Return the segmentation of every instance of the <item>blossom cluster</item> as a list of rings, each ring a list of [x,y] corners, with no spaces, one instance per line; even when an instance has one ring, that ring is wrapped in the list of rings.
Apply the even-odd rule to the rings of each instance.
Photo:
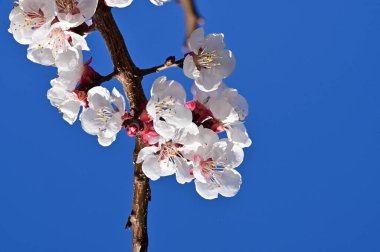
[[[231,51],[225,48],[223,34],[210,34],[205,37],[203,27],[194,31],[188,41],[189,52],[184,56],[183,69],[185,75],[195,81],[191,89],[193,97],[190,101],[186,99],[186,92],[181,84],[164,76],[157,78],[151,89],[151,97],[147,104],[142,104],[141,111],[137,118],[127,111],[124,97],[114,88],[111,92],[100,85],[104,78],[90,66],[91,60],[83,61],[83,50],[89,50],[83,31],[91,27],[91,19],[97,8],[98,0],[19,0],[10,14],[10,31],[17,42],[28,46],[27,58],[36,63],[57,67],[58,76],[51,81],[51,87],[46,94],[53,106],[61,112],[65,121],[72,125],[79,117],[84,132],[96,136],[100,145],[109,146],[115,141],[118,133],[124,129],[128,135],[140,137],[145,145],[138,155],[136,163],[142,163],[143,172],[152,180],[156,180],[163,176],[175,175],[178,182],[182,184],[194,181],[197,192],[206,199],[216,199],[219,194],[226,197],[234,196],[239,190],[242,182],[240,173],[235,170],[242,163],[244,155],[243,149],[250,146],[251,142],[243,122],[248,114],[248,105],[244,97],[240,95],[236,89],[230,88],[222,81],[235,69],[235,59]],[[104,0],[109,7],[127,7],[133,0]],[[150,0],[154,4],[160,6],[168,0]]]
[[[194,99],[187,101],[186,92],[180,83],[162,76],[156,79],[151,90],[151,97],[146,107],[146,112],[140,118],[144,125],[140,132],[147,147],[143,148],[138,155],[137,163],[142,163],[143,172],[152,180],[156,180],[161,177],[175,174],[177,182],[182,184],[194,181],[198,194],[207,199],[217,198],[219,194],[226,197],[234,196],[239,190],[242,182],[240,173],[234,169],[242,163],[244,155],[243,148],[251,146],[251,142],[243,122],[248,114],[248,105],[245,98],[238,93],[236,89],[229,88],[222,80],[230,75],[235,66],[235,59],[231,51],[225,49],[223,34],[211,34],[205,37],[203,29],[199,28],[193,32],[188,42],[190,51],[185,57],[183,67],[185,75],[195,80],[191,90]],[[225,132],[226,138],[219,138]],[[135,130],[131,130],[131,134],[137,134]]]

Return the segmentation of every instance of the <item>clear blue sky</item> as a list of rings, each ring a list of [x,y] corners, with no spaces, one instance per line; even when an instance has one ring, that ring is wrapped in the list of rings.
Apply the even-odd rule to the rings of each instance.
[[[239,170],[243,177],[242,189],[235,198],[206,201],[197,195],[193,184],[178,185],[173,177],[167,177],[151,184],[152,196],[149,213],[150,251],[291,252],[380,252],[380,2],[376,0],[335,0],[307,1],[303,0],[235,1],[198,1],[200,11],[207,20],[206,32],[224,32],[228,46],[236,55],[238,67],[226,83],[236,88],[249,99],[251,111],[246,123],[255,145],[246,151],[246,158]],[[55,69],[33,64],[26,59],[26,47],[16,43],[7,31],[12,1],[5,1],[0,9],[1,65],[0,82],[1,88],[0,221],[0,252],[79,252],[130,251],[131,233],[123,230],[131,208],[132,184],[131,155],[133,142],[123,132],[109,149],[97,145],[96,138],[83,132],[78,122],[72,128],[65,122],[46,98],[49,80],[55,77]],[[130,8],[114,11],[134,60],[141,67],[149,67],[160,63],[169,55],[181,56],[180,46],[184,35],[181,7],[174,3],[158,8],[150,4],[148,0],[136,0]],[[113,70],[100,34],[94,33],[88,40],[95,67],[103,75]],[[179,79],[189,91],[191,81],[183,76],[179,68],[165,72],[169,79]],[[157,74],[144,79],[144,87],[148,90]],[[119,85],[116,81],[106,86]]]

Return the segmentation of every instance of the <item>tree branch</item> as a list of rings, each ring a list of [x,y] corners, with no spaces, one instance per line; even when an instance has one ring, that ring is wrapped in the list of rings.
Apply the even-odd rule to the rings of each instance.
[[[101,34],[106,44],[114,65],[115,72],[117,73],[116,77],[123,86],[125,93],[130,105],[131,113],[132,117],[137,118],[146,103],[146,99],[141,84],[142,76],[130,56],[123,38],[111,12],[111,9],[105,5],[104,1],[99,1],[97,10],[93,18],[93,22],[96,28]],[[146,252],[148,245],[147,220],[148,202],[150,199],[150,191],[149,180],[143,172],[141,164],[136,164],[137,155],[144,146],[140,138],[136,138],[136,143],[133,156],[134,172],[134,190],[132,211],[127,225],[131,226],[133,230],[133,239],[132,237],[133,252]]]
[[[183,68],[183,64],[184,58],[181,59],[176,61],[174,56],[171,56],[167,58],[164,64],[150,68],[146,69],[140,69],[140,74],[143,76],[154,73],[157,73],[164,70],[169,69],[167,68],[178,67]]]
[[[105,82],[107,82],[111,80],[117,76],[118,74],[118,73],[115,69],[113,72],[105,76],[101,76],[100,79],[99,79],[93,83],[94,85],[95,86],[100,85]]]
[[[204,23],[204,19],[200,16],[198,11],[197,10],[194,0],[179,0],[179,1],[183,7],[184,11],[186,27],[186,41],[190,36],[193,31],[198,28],[199,25]]]

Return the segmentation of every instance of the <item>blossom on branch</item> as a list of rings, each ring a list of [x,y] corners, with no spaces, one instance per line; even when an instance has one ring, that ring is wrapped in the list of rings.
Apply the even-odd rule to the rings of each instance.
[[[125,112],[125,101],[123,96],[114,88],[111,95],[107,89],[103,87],[98,86],[89,90],[87,97],[88,105],[81,114],[80,118],[84,131],[92,135],[97,135],[99,144],[103,146],[110,146],[114,140],[115,141],[117,133],[121,130],[123,119]]]
[[[38,29],[47,29],[50,27],[51,23],[55,17],[55,5],[54,1],[50,0],[21,0],[13,9],[10,14],[9,17],[11,23],[10,25],[9,32],[12,33],[14,38],[18,43],[27,45],[33,43],[33,37]]]
[[[97,85],[95,80],[99,80],[101,77],[93,68],[88,65],[92,62],[92,58],[84,64],[80,65],[76,68],[71,71],[66,71],[58,70],[58,77],[52,80],[51,81],[52,88],[48,90],[47,96],[53,106],[57,107],[59,111],[63,113],[63,117],[69,124],[73,124],[76,120],[81,106],[88,107],[87,98],[87,92],[92,88]]]
[[[68,27],[76,27],[80,25],[89,19],[93,16],[96,10],[98,4],[98,0],[55,0],[56,4],[57,14],[58,19],[64,25]]]
[[[52,25],[49,29],[43,30],[38,30],[34,35],[33,43],[29,45],[27,57],[33,62],[48,66],[54,65],[64,71],[70,71],[77,67],[81,64],[82,54],[82,50],[89,50],[86,40],[81,36],[68,30],[59,22]]]
[[[153,84],[151,91],[151,97],[146,107],[147,112],[153,119],[154,130],[160,135],[167,138],[173,138],[176,130],[177,129],[183,128],[191,124],[192,120],[192,112],[184,105],[186,100],[186,93],[181,84],[173,80],[169,80],[164,76],[156,79]]]
[[[236,89],[229,88],[223,83],[218,89],[212,92],[204,92],[195,85],[192,88],[195,104],[193,107],[193,113],[195,113],[198,119],[203,125],[217,132],[226,131],[229,141],[233,142],[241,147],[248,147],[253,143],[249,137],[244,124],[244,120],[248,114],[248,104],[245,98],[238,93]]]
[[[195,80],[195,84],[203,91],[209,92],[217,89],[221,83],[223,79],[230,75],[234,69],[236,64],[235,62],[235,58],[230,50],[225,49],[224,38],[224,34],[210,34],[205,38],[203,28],[197,28],[191,35],[188,41],[188,46],[190,51],[185,58],[183,65],[184,74],[188,77]]]
[[[196,191],[203,197],[207,199],[215,199],[220,194],[226,197],[232,197],[239,191],[241,183],[241,175],[233,169],[240,165],[243,160],[244,154],[243,150],[241,148],[225,139],[219,140],[216,134],[212,130],[204,129],[201,125],[199,139],[201,144],[192,157],[193,173],[196,179],[195,181]]]
[[[144,148],[140,151],[137,159],[137,163],[143,162],[142,169],[146,176],[153,180],[157,180],[162,176],[176,175],[177,182],[183,184],[192,181],[194,178],[190,170],[191,164],[185,157],[186,154],[194,150],[197,146],[197,139],[199,131],[197,126],[194,124],[190,124],[189,126],[175,131],[173,138],[169,139],[161,136],[158,145],[149,146]]]

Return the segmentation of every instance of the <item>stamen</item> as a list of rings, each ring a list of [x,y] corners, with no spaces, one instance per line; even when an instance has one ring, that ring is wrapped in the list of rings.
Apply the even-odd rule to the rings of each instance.
[[[59,13],[70,14],[74,15],[80,13],[80,11],[77,7],[78,3],[76,0],[56,0],[56,3],[58,10]]]
[[[25,12],[24,14],[25,26],[30,26],[32,30],[34,30],[40,28],[46,21],[46,19],[42,10],[40,9],[37,10],[39,11],[35,11]]]
[[[198,70],[202,69],[200,68],[210,69],[221,65],[221,63],[217,61],[223,58],[223,57],[217,55],[215,50],[210,52],[201,51],[198,55],[194,54],[193,57],[195,64]]]

